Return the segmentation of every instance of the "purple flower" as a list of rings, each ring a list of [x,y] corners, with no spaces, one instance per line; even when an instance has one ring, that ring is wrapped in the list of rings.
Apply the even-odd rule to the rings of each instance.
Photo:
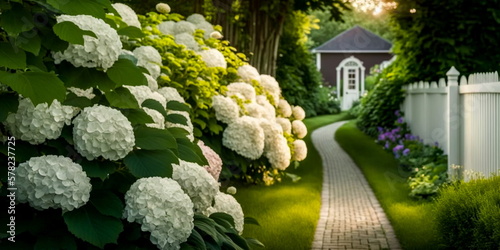
[[[404,149],[404,145],[398,145],[394,147],[393,150],[394,153],[398,152]]]
[[[388,141],[386,141],[384,148],[385,149],[389,149],[390,146]]]
[[[403,150],[403,155],[406,156],[410,153],[410,149],[408,148],[407,148]]]
[[[393,113],[398,117],[402,116],[401,115],[400,111],[398,110],[397,110]]]
[[[434,143],[435,147],[438,147],[439,145],[439,143],[437,141]]]
[[[382,133],[384,129],[381,127],[377,127],[378,132],[381,133]]]
[[[403,117],[399,117],[397,120],[397,123],[402,124],[404,123],[404,118]]]

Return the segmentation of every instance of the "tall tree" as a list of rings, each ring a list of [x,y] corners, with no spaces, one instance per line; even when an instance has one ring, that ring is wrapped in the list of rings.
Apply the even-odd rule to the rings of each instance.
[[[279,43],[283,28],[287,18],[293,11],[300,10],[304,11],[317,9],[330,11],[332,19],[341,20],[342,11],[350,9],[345,1],[341,0],[327,0],[323,1],[313,0],[205,0],[205,11],[213,16],[213,22],[222,26],[226,37],[237,48],[245,53],[250,55],[250,63],[258,69],[261,73],[266,74],[275,75]]]

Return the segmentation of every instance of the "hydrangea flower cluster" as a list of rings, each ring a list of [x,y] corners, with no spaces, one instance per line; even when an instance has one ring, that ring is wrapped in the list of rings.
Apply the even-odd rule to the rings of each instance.
[[[304,138],[307,134],[307,128],[304,123],[300,120],[295,120],[293,121],[292,122],[292,130],[293,134],[294,134],[300,139]]]
[[[292,116],[292,109],[290,105],[287,100],[281,99],[280,100],[278,104],[278,114],[282,117],[287,118],[291,116]]]
[[[295,118],[297,120],[302,120],[304,119],[306,115],[305,112],[302,107],[298,106],[294,106],[292,109],[292,114],[293,118]]]
[[[281,89],[278,82],[277,82],[275,78],[269,75],[262,75],[260,76],[261,82],[261,86],[273,97],[272,99],[274,104],[277,105],[279,102],[281,94]]]
[[[223,139],[222,141],[223,145],[230,149],[247,158],[254,160],[260,158],[263,152],[264,148],[264,139],[265,137],[263,129],[260,126],[259,120],[255,118],[247,116],[242,116],[237,119],[232,123],[229,124],[223,133]]]
[[[141,29],[141,25],[138,19],[138,17],[134,10],[128,6],[124,4],[120,3],[115,3],[111,5],[113,6],[113,7],[118,13],[121,17],[123,22],[124,22],[129,26],[133,26]]]
[[[46,103],[39,104],[35,107],[29,98],[24,98],[20,100],[17,112],[9,114],[5,122],[6,127],[10,132],[15,137],[35,145],[42,143],[48,139],[55,139],[59,137],[65,124],[69,125],[73,116],[75,115],[75,110],[70,106],[61,105],[60,101],[54,100],[50,106]]]
[[[215,49],[210,49],[206,50],[201,50],[197,53],[202,57],[202,59],[208,67],[216,67],[227,68],[227,63],[224,56],[219,50]]]
[[[136,222],[140,224],[142,231],[147,231],[151,232],[150,240],[161,249],[180,249],[180,244],[186,241],[190,235],[194,227],[193,218],[194,214],[193,209],[193,204],[188,195],[184,193],[179,184],[175,181],[168,178],[154,177],[138,179],[130,188],[125,195],[125,207],[123,217],[130,222]]]
[[[80,207],[88,202],[90,195],[91,187],[90,180],[80,165],[75,163],[69,158],[61,156],[47,155],[46,156],[34,157],[26,162],[22,163],[16,168],[17,196],[18,201],[22,203],[29,202],[30,206],[36,209],[41,210],[51,208],[60,208],[64,211],[70,211]]]
[[[92,87],[85,90],[79,88],[73,87],[68,87],[67,90],[68,90],[74,94],[79,97],[84,97],[90,100],[92,100],[95,96],[95,94],[93,94],[93,90],[94,90]]]
[[[202,140],[199,140],[197,144],[200,148],[201,149],[203,154],[207,160],[209,164],[208,166],[204,166],[205,170],[218,182],[219,178],[222,168],[223,163],[222,160],[218,154],[211,148],[206,145],[205,144]]]
[[[83,156],[90,160],[94,159],[101,156],[109,160],[118,160],[123,158],[132,150],[135,143],[135,138],[131,124],[123,114],[117,110],[109,107],[99,105],[95,105],[91,107],[86,107],[73,121],[73,138],[76,150]]]
[[[218,192],[219,186],[217,181],[201,166],[195,163],[187,162],[179,159],[179,165],[173,163],[173,170],[172,179],[178,182],[182,189],[191,199],[193,203],[194,209],[196,211],[202,212],[207,210],[211,206],[215,196]]]
[[[159,13],[166,14],[170,13],[171,9],[169,5],[165,3],[159,3],[156,5],[156,9]]]
[[[261,127],[264,128],[265,136],[265,142],[264,155],[267,157],[273,168],[281,170],[285,170],[290,164],[291,154],[290,149],[288,145],[287,139],[283,135],[283,131],[280,125],[276,123],[272,123],[264,119],[260,119]]]
[[[294,150],[292,159],[296,161],[301,161],[305,159],[307,155],[307,147],[305,141],[301,140],[296,140],[293,142],[293,146]]]
[[[162,59],[160,54],[154,47],[150,46],[142,46],[134,49],[133,52],[134,56],[137,58],[138,62],[137,61],[137,66],[141,66],[147,69],[149,73],[153,79],[157,79],[160,75],[161,71]]]
[[[222,213],[226,213],[232,216],[234,220],[235,224],[235,228],[241,235],[244,228],[244,214],[241,206],[233,196],[225,193],[219,192],[215,197],[215,202],[214,206],[208,209],[207,211],[209,215],[213,213],[221,212]]]
[[[229,97],[227,97],[220,95],[219,95],[212,97],[213,107],[216,112],[216,119],[224,123],[229,124],[233,123],[239,116],[239,108],[237,104]]]
[[[154,128],[163,129],[165,128],[165,118],[161,113],[156,110],[145,107],[143,107],[143,110],[153,119],[154,123],[150,123],[146,124],[146,126]]]
[[[170,101],[177,101],[182,103],[186,103],[184,99],[175,88],[171,87],[163,87],[157,90],[157,92],[163,96],[165,98],[167,103]]]
[[[153,91],[147,86],[123,86],[128,89],[135,98],[140,106],[143,102],[148,99],[152,99],[158,101],[165,109],[166,107],[166,102],[167,104],[165,97],[159,93]]]
[[[258,71],[255,67],[252,66],[247,64],[247,65],[240,66],[237,70],[239,76],[243,82],[251,83],[252,81],[253,80],[257,80],[255,81],[261,82],[261,77]]]
[[[101,19],[98,19],[89,15],[78,15],[74,16],[68,15],[61,15],[56,18],[58,23],[68,21],[73,23],[83,30],[88,30],[93,32],[98,37],[84,36],[84,45],[74,44],[69,44],[68,48],[62,52],[53,52],[54,63],[58,64],[65,60],[77,67],[86,67],[90,68],[101,67],[105,70],[109,68],[117,61],[122,49],[122,45],[118,32]]]
[[[243,97],[245,101],[246,100],[250,101],[251,102],[255,102],[256,100],[256,93],[255,88],[251,85],[245,82],[233,82],[235,83],[231,83],[227,86],[227,90],[226,95],[229,97],[233,96]]]

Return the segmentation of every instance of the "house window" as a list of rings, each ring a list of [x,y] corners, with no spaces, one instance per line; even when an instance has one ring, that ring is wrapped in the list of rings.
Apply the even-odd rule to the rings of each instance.
[[[353,90],[357,89],[356,88],[356,70],[354,69],[348,69],[348,89]]]

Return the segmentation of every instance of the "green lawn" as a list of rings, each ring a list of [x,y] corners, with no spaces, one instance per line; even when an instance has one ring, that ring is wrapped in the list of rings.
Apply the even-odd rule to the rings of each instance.
[[[356,164],[360,167],[389,218],[399,239],[401,244],[404,249],[437,249],[439,244],[433,210],[434,206],[434,202],[424,201],[417,201],[412,199],[408,196],[409,190],[403,172],[398,171],[398,164],[390,153],[383,150],[381,146],[376,144],[373,138],[366,135],[357,129],[354,122],[350,122],[338,129],[335,138],[344,149],[353,159]]]
[[[304,139],[308,147],[308,156],[301,164],[299,168],[289,172],[303,177],[299,182],[294,183],[287,179],[273,186],[237,185],[238,191],[235,196],[242,206],[246,216],[255,217],[262,226],[246,225],[244,232],[244,236],[255,238],[263,242],[267,249],[310,249],[319,217],[322,180],[322,166],[320,157],[311,142],[310,135],[313,130],[322,126],[338,121],[348,119],[348,115],[343,113],[338,115],[328,115],[305,119],[304,122],[308,128],[308,134]]]

